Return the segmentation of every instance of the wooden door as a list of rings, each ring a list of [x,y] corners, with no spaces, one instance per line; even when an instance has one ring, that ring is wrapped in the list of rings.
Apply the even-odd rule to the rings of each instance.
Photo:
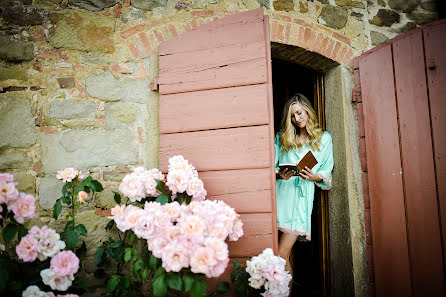
[[[264,17],[262,8],[221,18],[192,30],[159,45],[159,114],[160,144],[159,161],[161,170],[167,171],[168,158],[174,155],[181,154],[196,167],[208,193],[208,199],[222,200],[234,208],[241,216],[243,222],[244,236],[236,242],[228,242],[231,259],[251,257],[260,253],[266,248],[272,248],[277,252],[277,233],[275,204],[274,139],[271,74],[271,65],[268,15]]]
[[[446,135],[443,129],[446,127],[446,51],[446,21],[439,21],[394,39],[366,53],[358,59],[359,66],[360,86],[363,108],[370,203],[373,261],[375,281],[376,296],[446,296],[445,287],[445,272],[446,186]]]

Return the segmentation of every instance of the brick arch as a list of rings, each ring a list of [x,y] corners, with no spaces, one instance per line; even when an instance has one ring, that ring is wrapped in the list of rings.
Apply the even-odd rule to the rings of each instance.
[[[299,47],[319,54],[339,63],[347,66],[353,70],[353,60],[356,56],[352,47],[350,39],[346,36],[330,28],[321,25],[317,23],[310,23],[305,20],[276,12],[266,11],[270,16],[270,23],[271,41],[275,42]],[[172,17],[165,17],[161,19],[127,28],[120,32],[120,37],[125,40],[130,54],[134,60],[138,60],[158,51],[159,44],[170,39],[215,19],[231,14],[237,13],[239,11],[217,10],[195,10],[186,13],[190,14],[181,20],[172,20]]]

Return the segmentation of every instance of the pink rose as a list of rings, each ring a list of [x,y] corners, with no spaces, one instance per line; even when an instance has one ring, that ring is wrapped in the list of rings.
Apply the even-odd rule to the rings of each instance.
[[[19,195],[19,193],[14,184],[15,183],[8,183],[5,181],[0,181],[0,204],[3,203],[8,203],[16,199]]]
[[[61,252],[52,258],[50,264],[51,269],[56,273],[61,276],[65,276],[74,274],[78,271],[79,267],[79,260],[77,256],[71,251],[61,251]]]
[[[59,179],[63,180],[64,183],[70,182],[79,174],[78,170],[76,170],[73,168],[66,168],[62,171],[57,171],[57,173],[56,177]]]
[[[35,199],[33,195],[24,193],[20,193],[19,198],[12,203],[8,205],[8,209],[12,210],[14,213],[14,218],[18,223],[23,224],[24,222],[24,218],[31,218],[35,216],[35,212],[36,208],[35,203]]]
[[[50,268],[41,271],[40,273],[42,280],[43,283],[51,287],[52,290],[62,291],[66,291],[72,284],[73,279],[74,281],[74,277],[72,274],[64,275],[63,276],[58,274]]]
[[[12,174],[6,173],[0,173],[0,183],[3,182],[9,183],[13,183],[14,182],[14,178]]]
[[[33,262],[37,257],[38,241],[31,235],[29,234],[23,237],[22,236],[20,243],[16,247],[16,252],[19,258],[23,260],[25,262]]]
[[[34,286],[28,286],[25,291],[22,292],[22,297],[54,297],[54,293],[50,292],[45,292],[40,290],[37,286],[33,285]]]
[[[138,201],[139,201],[144,197],[145,197],[144,189],[144,185],[141,180],[136,174],[132,173],[133,174],[127,174],[124,178],[119,186],[119,191],[121,192],[133,202]]]
[[[178,272],[184,267],[188,267],[189,263],[189,258],[185,250],[180,246],[174,243],[172,243],[165,247],[163,252],[162,259],[162,266],[166,269],[167,273],[171,271]]]
[[[239,217],[237,218],[235,222],[235,224],[233,228],[231,233],[229,235],[230,240],[232,241],[236,241],[241,237],[242,237],[244,233],[243,232],[243,224]]]
[[[202,181],[198,178],[194,178],[190,180],[188,185],[186,191],[188,195],[193,197],[195,200],[200,201],[204,200],[208,192],[204,189],[204,185]]]
[[[208,247],[203,247],[196,249],[193,253],[190,259],[190,261],[191,271],[195,273],[203,273],[207,275],[205,276],[211,277],[209,271],[210,273],[210,268],[217,264],[214,253],[212,249]]]
[[[84,191],[80,191],[78,194],[77,199],[82,202],[86,202],[85,201],[88,197],[88,193]]]
[[[153,217],[149,216],[141,216],[138,220],[135,227],[134,228],[133,232],[134,230],[135,235],[141,238],[148,239],[152,234],[154,230],[155,226],[154,227]]]

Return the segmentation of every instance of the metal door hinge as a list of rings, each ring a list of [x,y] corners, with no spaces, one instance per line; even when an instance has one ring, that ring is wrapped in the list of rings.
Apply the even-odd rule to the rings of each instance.
[[[427,68],[430,70],[434,70],[436,69],[435,60],[432,58],[428,58],[427,61]]]

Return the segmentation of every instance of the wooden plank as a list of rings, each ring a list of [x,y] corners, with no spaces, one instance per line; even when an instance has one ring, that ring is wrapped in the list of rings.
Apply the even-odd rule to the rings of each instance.
[[[424,32],[425,51],[426,55],[428,84],[433,138],[435,159],[436,178],[438,195],[438,201],[440,212],[442,230],[443,248],[443,264],[445,264],[446,254],[446,161],[446,134],[444,130],[446,126],[446,102],[445,98],[446,90],[446,57],[445,53],[446,43],[446,21],[444,20],[435,26],[428,27]],[[443,269],[446,270],[446,264]]]
[[[226,17],[210,23],[205,24],[194,30],[188,31],[167,41],[160,44],[158,49],[159,55],[165,55],[206,49],[211,48],[216,48],[233,44],[243,43],[247,43],[264,40],[263,25],[263,11],[259,11],[241,13]]]
[[[257,85],[236,87],[166,95],[162,96],[159,102],[159,125],[160,133],[167,133],[193,131],[211,129],[235,127],[239,126],[260,125],[269,123],[266,89],[266,83]]]
[[[269,16],[263,16],[263,20],[266,48],[267,65],[268,93],[268,103],[270,126],[269,124],[270,134],[271,140],[275,138],[274,123],[274,115],[273,96],[272,73],[271,47],[270,36],[270,25]],[[272,193],[271,197],[272,203],[272,211],[273,215],[272,219],[273,229],[273,249],[276,255],[278,252],[278,230],[277,221],[276,198],[276,174],[271,169],[270,174],[270,178],[272,186]],[[270,141],[269,145],[270,153],[270,168],[275,168],[275,149],[273,141]]]
[[[408,232],[409,248],[413,286],[413,296],[445,296],[444,278],[440,231],[435,180],[434,163],[430,126],[429,107],[426,82],[423,47],[422,32],[418,31],[396,41],[393,46],[395,77],[397,95],[402,157]]]
[[[166,173],[168,165],[168,158],[174,155],[182,155],[200,171],[223,170],[246,168],[270,168],[269,156],[270,152],[268,143],[272,140],[269,134],[268,126],[255,126],[253,127],[247,127],[184,133],[166,134],[160,136],[160,147],[159,156],[160,170]]]
[[[189,52],[178,53],[159,57],[159,77],[165,77],[173,74],[193,72],[201,71],[212,68],[219,67],[226,65],[238,63],[258,58],[265,58],[265,43],[263,39],[262,41],[234,44],[227,46]]]
[[[203,180],[205,188],[208,193],[207,199],[214,200],[221,200],[231,206],[239,213],[247,213],[272,212],[271,189],[271,184],[269,176],[270,172],[268,167],[263,169],[249,169],[239,170],[217,171],[200,172],[199,177]]]
[[[243,223],[244,237],[247,237],[260,235],[271,234],[272,232],[272,227],[271,223],[272,213],[252,213],[250,214],[241,214],[240,217]]]
[[[361,83],[367,150],[369,186],[371,210],[371,220],[373,236],[374,261],[376,288],[376,296],[412,296],[407,238],[406,231],[405,208],[401,172],[400,153],[398,129],[391,47],[387,46],[381,50],[367,56],[360,61]]]
[[[244,236],[237,241],[229,241],[228,243],[229,249],[229,253],[231,257],[251,257],[259,254],[266,248],[273,248],[274,242],[275,241],[273,236],[270,232],[270,234],[258,235],[248,236]]]
[[[265,83],[267,81],[266,76],[266,60],[263,58],[260,58],[220,67],[217,67],[201,71],[186,73],[175,74],[159,78],[159,94],[165,94],[176,93],[230,87]]]

